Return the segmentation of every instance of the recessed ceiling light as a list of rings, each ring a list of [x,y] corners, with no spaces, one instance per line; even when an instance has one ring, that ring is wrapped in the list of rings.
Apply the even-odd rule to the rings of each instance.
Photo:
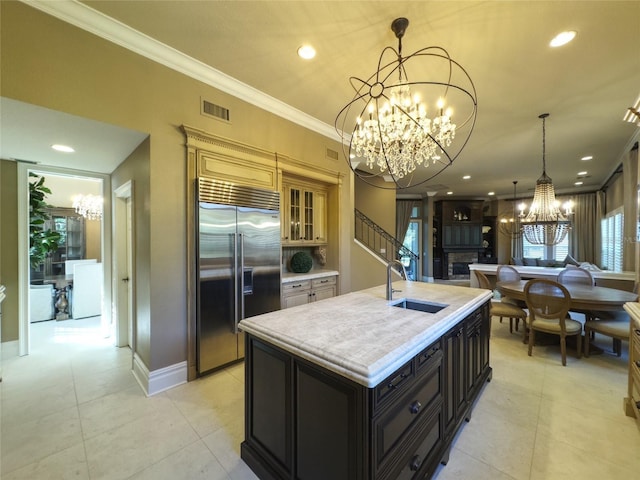
[[[576,35],[576,31],[564,31],[555,36],[551,41],[549,45],[552,47],[557,47],[562,46],[568,43],[574,39]]]
[[[579,176],[583,176],[587,175],[588,172],[586,171],[581,171],[580,173],[579,171],[577,175]]]
[[[471,178],[471,177],[470,175],[466,175],[462,177],[464,180],[467,180]]]
[[[452,191],[449,191],[445,194],[450,195],[454,194],[453,193]]]
[[[316,54],[316,50],[310,45],[303,45],[298,48],[297,52],[300,57],[307,60],[312,59],[314,58]]]
[[[585,156],[581,158],[582,161],[586,161],[594,159],[593,158],[593,156]]]
[[[59,152],[72,153],[76,151],[71,147],[66,145],[58,144],[53,144],[55,145],[51,145],[51,148]]]
[[[489,194],[487,195],[491,196],[495,195],[495,192],[492,191],[487,193]]]
[[[574,182],[574,185],[579,186],[579,185],[583,185],[583,182],[581,181],[578,181]]]

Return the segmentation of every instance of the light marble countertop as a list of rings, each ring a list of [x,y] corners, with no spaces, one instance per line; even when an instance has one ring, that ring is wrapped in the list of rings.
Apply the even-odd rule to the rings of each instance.
[[[309,304],[260,315],[242,320],[239,325],[242,330],[294,354],[367,387],[374,387],[472,312],[491,298],[491,292],[487,290],[431,283],[398,281],[393,283],[395,300],[388,302],[385,298],[385,285],[327,299]],[[449,305],[442,310],[434,314],[402,309],[390,305],[407,298]]]
[[[318,269],[320,270],[314,270],[304,273],[283,272],[281,278],[283,283],[287,283],[291,282],[308,280],[330,276],[335,276],[339,275],[339,272],[334,270]]]

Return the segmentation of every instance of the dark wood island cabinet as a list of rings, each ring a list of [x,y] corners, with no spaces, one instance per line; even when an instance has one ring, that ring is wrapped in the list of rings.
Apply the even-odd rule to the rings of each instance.
[[[241,446],[241,457],[261,479],[429,479],[441,461],[446,463],[451,443],[463,420],[469,417],[472,406],[484,383],[492,378],[489,363],[489,305],[485,295],[479,301],[471,302],[475,307],[453,322],[450,318],[453,314],[440,316],[445,320],[437,321],[434,314],[406,311],[382,303],[391,315],[400,319],[403,313],[420,323],[420,316],[428,316],[427,329],[445,329],[443,334],[426,335],[427,346],[413,342],[409,348],[415,351],[373,386],[365,379],[353,378],[321,360],[316,361],[302,345],[290,349],[280,340],[267,339],[265,334],[246,325],[245,390],[245,440]],[[344,300],[344,296],[324,301],[326,309],[336,299]],[[382,364],[396,353],[381,354]],[[476,296],[480,290],[466,289]],[[393,350],[402,341],[389,345]],[[294,339],[296,331],[288,332]],[[335,332],[337,340],[342,332]],[[348,368],[348,359],[342,367]]]

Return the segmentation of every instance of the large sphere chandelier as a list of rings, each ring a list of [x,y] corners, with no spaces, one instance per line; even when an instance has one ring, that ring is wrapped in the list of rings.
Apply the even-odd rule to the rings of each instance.
[[[558,201],[556,201],[554,187],[551,179],[546,173],[545,140],[546,136],[545,123],[548,113],[544,113],[539,116],[542,120],[542,153],[543,169],[542,176],[537,180],[532,204],[529,211],[521,222],[524,236],[529,243],[537,245],[555,245],[563,241],[571,227],[569,217],[572,213],[572,206],[570,202],[564,205],[565,213],[561,212]]]
[[[446,50],[437,46],[423,48],[406,57],[402,57],[402,39],[409,23],[406,18],[397,18],[390,26],[398,41],[398,50],[386,46],[380,55],[377,71],[366,80],[350,76],[350,82],[355,92],[353,99],[340,111],[335,121],[335,127],[342,140],[346,158],[355,174],[368,183],[380,188],[399,189],[414,187],[430,180],[453,163],[467,143],[474,128],[477,112],[477,98],[474,84],[464,68],[450,57]],[[382,176],[390,185],[386,187],[372,180]],[[415,171],[421,166],[429,169],[427,174]],[[457,118],[462,119],[460,123],[453,122],[453,107]],[[420,79],[428,74],[430,79]]]

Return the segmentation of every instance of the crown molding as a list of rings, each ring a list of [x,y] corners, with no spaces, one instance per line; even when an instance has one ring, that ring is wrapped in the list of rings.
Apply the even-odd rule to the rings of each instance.
[[[67,23],[75,26],[185,75],[256,106],[267,111],[338,142],[342,141],[334,127],[303,112],[242,82],[132,28],[76,0],[61,0],[57,1],[43,0],[19,0],[24,3]]]

